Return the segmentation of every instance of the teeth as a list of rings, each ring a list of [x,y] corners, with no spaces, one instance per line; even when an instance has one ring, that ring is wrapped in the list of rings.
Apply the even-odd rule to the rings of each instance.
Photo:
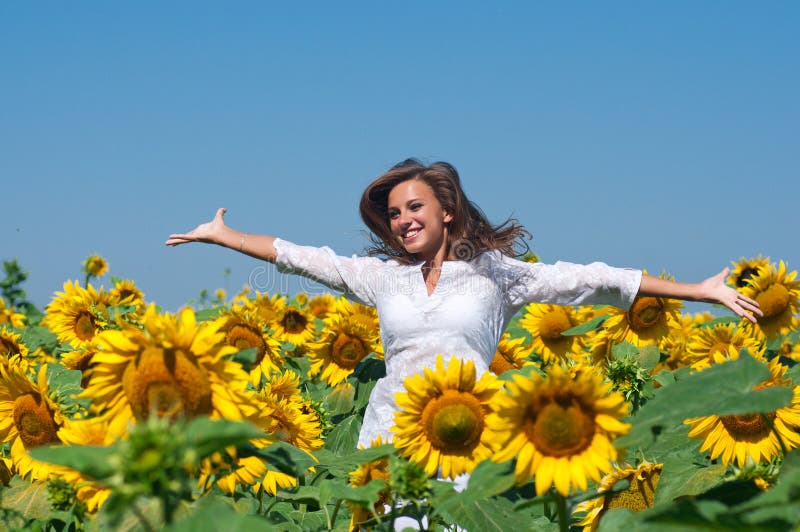
[[[416,235],[419,231],[420,230],[413,230],[406,233],[405,233],[404,237],[406,238],[410,238]]]

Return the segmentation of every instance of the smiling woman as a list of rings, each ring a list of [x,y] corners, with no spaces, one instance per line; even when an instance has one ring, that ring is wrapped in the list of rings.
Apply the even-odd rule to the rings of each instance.
[[[496,226],[465,196],[456,168],[442,161],[428,166],[408,158],[374,180],[363,193],[359,211],[370,232],[371,246],[368,257],[336,255],[331,249],[296,245],[280,238],[239,232],[224,225],[224,209],[219,209],[214,219],[185,234],[172,234],[166,242],[170,247],[190,242],[209,242],[275,263],[279,271],[299,274],[317,280],[359,302],[377,308],[387,376],[378,381],[370,396],[358,442],[366,447],[379,437],[390,442],[397,408],[396,394],[406,391],[403,381],[426,368],[435,371],[439,354],[444,368],[454,359],[473,365],[477,378],[487,373],[503,333],[513,315],[523,306],[533,302],[558,305],[609,304],[628,310],[638,297],[675,298],[722,303],[739,315],[754,319],[751,313],[760,314],[757,303],[723,284],[728,270],[697,284],[684,284],[651,277],[638,270],[615,268],[599,262],[583,265],[560,262],[554,265],[524,262],[516,259],[526,248],[527,231],[513,219]],[[428,470],[437,470],[427,462]]]

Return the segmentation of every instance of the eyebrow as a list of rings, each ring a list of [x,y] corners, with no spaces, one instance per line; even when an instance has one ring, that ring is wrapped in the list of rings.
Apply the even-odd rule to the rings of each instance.
[[[420,202],[424,201],[423,199],[419,198],[411,198],[413,199],[409,199],[406,203],[406,205],[408,205],[415,202]],[[397,209],[397,207],[391,206],[387,206],[387,210]]]

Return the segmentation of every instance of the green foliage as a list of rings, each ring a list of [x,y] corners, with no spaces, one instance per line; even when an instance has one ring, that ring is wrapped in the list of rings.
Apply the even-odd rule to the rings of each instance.
[[[603,314],[605,315],[598,316],[560,333],[564,336],[576,336],[586,334],[599,329],[609,316],[608,314]]]

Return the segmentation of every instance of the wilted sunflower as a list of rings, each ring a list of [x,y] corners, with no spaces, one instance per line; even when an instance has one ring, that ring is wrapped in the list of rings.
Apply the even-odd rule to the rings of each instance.
[[[486,427],[486,418],[490,412],[489,402],[500,387],[500,381],[488,371],[477,382],[474,362],[451,358],[446,368],[442,356],[438,354],[435,372],[425,367],[423,375],[417,374],[405,379],[404,383],[406,391],[395,394],[398,410],[395,414],[395,426],[391,429],[396,435],[393,442],[400,454],[417,463],[431,476],[440,470],[443,478],[454,478],[463,473],[471,472],[478,463],[491,455],[491,444],[495,434]]]
[[[765,351],[766,345],[758,330],[751,328],[738,327],[732,323],[727,324],[719,324],[711,327],[697,328],[686,348],[685,361],[695,369],[699,370],[724,361],[738,359],[740,350],[746,348],[751,355],[756,358],[762,358]]]
[[[676,327],[673,327],[671,334],[663,338],[659,346],[662,353],[667,353],[667,359],[657,364],[652,373],[656,374],[662,370],[666,370],[671,371],[683,366],[687,365],[686,358],[686,353],[687,345],[691,340],[697,331],[695,317],[690,314],[679,314]]]
[[[302,396],[300,388],[300,376],[290,370],[286,370],[282,373],[278,374],[272,373],[264,383],[262,392],[265,396],[277,401],[282,400],[286,400],[298,402],[302,402]]]
[[[359,311],[359,307],[367,308],[360,304],[358,308],[345,300],[337,302],[336,311],[328,314],[324,321],[325,326],[318,341],[309,343],[306,350],[311,366],[309,372],[309,376],[320,375],[330,386],[335,386],[349,377],[359,362],[372,352],[382,351],[377,320],[372,314],[364,310]]]
[[[578,372],[573,378],[568,371],[557,365],[548,367],[547,378],[534,374],[527,378],[517,374],[505,385],[507,393],[498,393],[492,403],[493,413],[486,422],[496,433],[493,460],[499,462],[516,458],[515,475],[518,483],[523,483],[535,476],[536,493],[541,496],[553,485],[565,497],[572,487],[587,490],[587,476],[599,483],[600,474],[611,471],[611,463],[617,459],[617,452],[611,442],[616,437],[627,432],[631,426],[619,420],[628,413],[628,406],[619,392],[611,391],[611,385],[603,382],[596,372]]]
[[[602,515],[608,510],[623,508],[636,512],[652,507],[654,502],[656,488],[658,484],[663,466],[645,462],[634,468],[627,465],[623,467],[616,466],[612,472],[604,476],[598,489],[599,496],[581,503],[575,508],[574,513],[586,513],[585,517],[577,525],[583,527],[584,532],[593,532],[597,530]],[[614,486],[621,480],[627,480],[629,483],[628,487],[622,490],[614,490]]]
[[[6,306],[5,298],[0,297],[0,325],[8,323],[15,328],[21,328],[25,327],[25,322],[26,318],[24,314],[16,312],[14,308],[10,308]]]
[[[225,321],[221,329],[225,336],[225,342],[229,345],[235,347],[237,351],[255,348],[256,352],[255,358],[249,372],[251,384],[256,388],[260,386],[262,377],[281,369],[283,361],[279,342],[267,333],[252,312],[244,312],[236,308],[232,308],[223,314]]]
[[[792,402],[787,406],[771,412],[720,416],[713,415],[686,420],[684,423],[691,425],[688,436],[692,438],[704,440],[699,452],[710,451],[711,459],[721,458],[723,464],[735,463],[740,467],[745,466],[749,457],[757,464],[763,461],[768,461],[781,454],[780,438],[788,451],[800,446],[800,386],[792,386],[793,395]],[[770,379],[756,386],[756,390],[774,386],[782,386],[791,387],[791,380],[784,377],[787,367],[781,364],[776,357],[767,364],[772,375]]]
[[[679,309],[684,306],[679,300],[645,296],[637,296],[627,311],[609,306],[608,311],[610,315],[603,325],[613,343],[620,343],[626,341],[638,347],[642,347],[649,344],[658,345],[675,330],[681,330]],[[662,274],[659,278],[673,280],[665,274]]]
[[[728,278],[728,283],[739,289],[747,286],[752,278],[773,267],[769,258],[759,255],[758,257],[752,258],[741,257],[737,262],[732,262],[733,269]]]
[[[40,368],[36,385],[28,378],[26,363],[15,357],[5,365],[0,364],[0,442],[10,443],[11,455],[14,466],[21,476],[43,481],[53,475],[60,475],[67,469],[36,460],[29,455],[28,450],[41,446],[61,443],[58,437],[58,429],[63,423],[63,417],[57,404],[50,399],[45,366]]]
[[[219,330],[223,323],[222,319],[197,324],[193,309],[185,308],[176,315],[158,313],[152,304],[143,315],[144,331],[127,324],[122,325],[122,330],[107,330],[98,335],[96,342],[98,350],[91,361],[96,365],[92,368],[88,387],[79,396],[93,400],[92,409],[109,420],[109,431],[116,436],[127,434],[127,424],[145,420],[151,413],[169,417],[209,415],[213,418],[241,419],[244,412],[254,409],[246,391],[247,375],[239,364],[226,358],[237,349],[225,344],[223,333]]]
[[[535,364],[526,358],[532,353],[532,346],[525,346],[525,338],[521,337],[511,339],[510,333],[504,333],[489,368],[496,376],[510,370],[521,369],[522,367]]]
[[[378,499],[371,509],[352,502],[348,502],[351,512],[351,518],[350,531],[356,531],[360,529],[359,524],[369,520],[375,515],[381,515],[385,513],[390,494],[389,479],[389,459],[383,458],[362,464],[355,470],[349,473],[349,485],[355,487],[365,486],[374,480],[382,480],[385,487],[379,493]],[[386,443],[380,435],[370,443],[372,447],[380,446]]]
[[[83,264],[83,270],[88,276],[95,277],[99,277],[105,274],[108,269],[108,263],[104,258],[98,255],[90,255],[85,260]]]
[[[95,336],[106,324],[105,308],[112,303],[108,293],[104,292],[102,288],[98,291],[90,284],[84,290],[75,280],[74,285],[68,281],[64,283],[64,292],[58,292],[46,309],[46,314],[41,323],[46,326],[57,335],[60,342],[68,342],[75,347],[80,347],[89,345]]]
[[[561,333],[579,324],[575,310],[570,307],[548,304],[531,303],[525,307],[525,313],[518,324],[529,332],[533,339],[532,349],[539,354],[543,361],[548,364],[565,360],[575,351],[580,350],[582,344],[579,336],[565,336]]]
[[[780,261],[778,268],[772,266],[760,272],[757,276],[750,278],[748,284],[740,290],[742,294],[757,301],[763,313],[763,317],[757,317],[757,326],[766,336],[769,341],[797,327],[797,320],[794,315],[798,312],[800,297],[800,281],[795,280],[797,271],[788,272],[784,262]],[[747,321],[746,326],[750,327]]]

